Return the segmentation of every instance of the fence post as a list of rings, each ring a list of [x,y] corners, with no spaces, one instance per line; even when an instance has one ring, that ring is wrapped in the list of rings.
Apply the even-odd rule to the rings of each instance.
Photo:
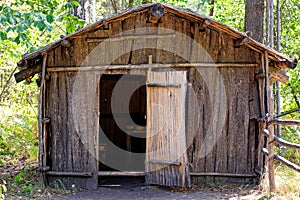
[[[274,126],[272,125],[271,124],[268,128],[269,133],[268,142],[268,153],[269,151],[268,160],[268,171],[269,181],[270,191],[274,191],[276,187],[275,183],[274,166],[274,143],[275,145],[274,138]]]

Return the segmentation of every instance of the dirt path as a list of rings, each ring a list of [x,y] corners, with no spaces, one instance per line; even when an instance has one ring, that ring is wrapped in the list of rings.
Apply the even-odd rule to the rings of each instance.
[[[220,191],[214,189],[202,188],[193,189],[186,191],[182,191],[171,189],[164,188],[153,186],[145,186],[142,179],[130,179],[121,181],[123,182],[110,181],[103,181],[100,185],[97,190],[89,191],[82,191],[61,196],[52,196],[42,198],[44,199],[54,199],[52,200],[64,199],[68,200],[69,199],[85,200],[102,199],[113,200],[118,199],[131,200],[135,199],[140,200],[148,199],[152,200],[171,199],[181,200],[184,199],[188,200],[195,199],[211,200],[220,199],[258,199],[257,194],[253,195],[249,195],[249,190],[246,195],[245,192],[241,192],[241,190],[233,189],[224,190]],[[208,191],[213,190],[215,191]]]

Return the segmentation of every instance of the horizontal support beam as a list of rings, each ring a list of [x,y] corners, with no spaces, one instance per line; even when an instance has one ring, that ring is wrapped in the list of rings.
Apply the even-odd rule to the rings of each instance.
[[[222,177],[237,177],[252,178],[257,177],[257,175],[255,174],[243,174],[227,173],[221,173],[213,172],[209,173],[209,172],[200,173],[194,172],[190,172],[190,175],[193,176],[212,176],[219,177],[217,176]]]
[[[98,171],[98,176],[145,176],[146,174],[145,172],[141,171]]]
[[[171,84],[157,83],[149,83],[145,85],[148,87],[163,87],[170,88],[168,87],[180,88],[181,86],[181,84]]]
[[[49,72],[70,71],[93,71],[101,70],[103,71],[108,70],[129,69],[127,70],[134,69],[139,69],[160,68],[179,68],[200,67],[215,67],[219,68],[226,67],[257,67],[258,65],[254,63],[184,63],[164,64],[160,64],[156,63],[158,64],[150,64],[130,65],[113,65],[93,66],[72,67],[48,67],[47,70]]]
[[[45,174],[53,176],[68,176],[83,177],[92,177],[92,172],[65,172],[51,171],[47,171]]]
[[[255,174],[244,174],[226,173],[215,173],[217,172],[211,173],[207,172],[203,173],[191,172],[190,175],[193,176],[207,176],[232,177],[242,177],[253,178],[258,176]],[[126,171],[122,172],[118,171],[99,171],[98,174],[98,176],[145,176],[146,174],[146,172],[140,171],[136,172],[132,171]]]
[[[156,164],[169,165],[175,165],[180,166],[181,164],[181,163],[177,161],[173,161],[161,160],[149,160],[148,162],[152,164]]]
[[[117,36],[111,37],[93,38],[87,38],[87,42],[90,43],[100,43],[104,41],[109,42],[119,41],[126,40],[139,40],[156,39],[161,39],[174,38],[177,36],[174,34],[166,34],[156,35],[150,34],[148,35],[135,35]]]
[[[274,124],[278,124],[288,126],[300,126],[300,120],[286,120],[276,119],[272,119],[272,120],[268,122],[268,125]]]
[[[283,157],[279,155],[274,155],[274,159],[278,160],[279,161],[283,164],[292,169],[298,172],[300,172],[300,166],[296,165],[296,164],[291,162]]]

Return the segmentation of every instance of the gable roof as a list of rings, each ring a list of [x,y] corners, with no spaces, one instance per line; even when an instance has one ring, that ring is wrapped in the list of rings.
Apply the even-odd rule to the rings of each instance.
[[[289,68],[294,69],[297,65],[297,59],[288,57],[273,49],[265,45],[254,40],[245,33],[236,31],[228,26],[211,19],[187,9],[180,8],[165,4],[161,4],[164,8],[166,13],[170,13],[177,16],[184,18],[192,22],[203,22],[204,20],[208,20],[208,28],[221,32],[223,32],[227,34],[234,39],[246,41],[245,45],[254,50],[260,52],[267,52],[270,60],[273,61],[283,63],[279,66],[284,69]],[[132,14],[141,12],[145,11],[149,9],[154,5],[160,3],[150,3],[141,5],[129,10],[124,11],[109,18],[103,19],[80,30],[72,34],[67,35],[64,37],[56,41],[33,52],[23,55],[23,57],[18,63],[20,70],[26,69],[28,67],[28,63],[39,63],[42,61],[41,57],[48,52],[60,45],[63,40],[70,40],[82,34],[98,28],[108,23],[112,22],[121,18],[126,18]]]

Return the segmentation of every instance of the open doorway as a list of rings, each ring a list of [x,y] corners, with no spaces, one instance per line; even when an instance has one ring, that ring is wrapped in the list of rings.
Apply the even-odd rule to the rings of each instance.
[[[100,126],[98,146],[99,160],[99,171],[109,171],[113,172],[122,171],[144,171],[145,167],[146,133],[146,77],[139,75],[111,75],[103,74],[100,79]],[[139,155],[137,159],[132,157],[132,154]],[[130,98],[126,98],[129,94]]]

